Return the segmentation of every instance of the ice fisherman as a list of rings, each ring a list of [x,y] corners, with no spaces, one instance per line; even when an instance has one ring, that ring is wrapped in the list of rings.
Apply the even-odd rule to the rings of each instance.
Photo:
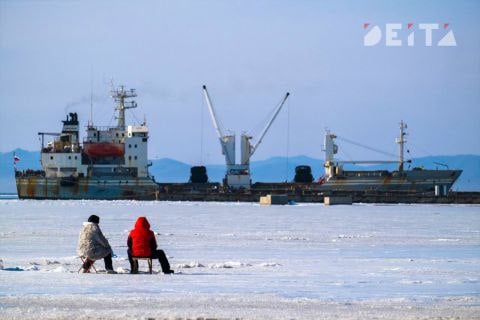
[[[138,273],[138,262],[134,262],[131,256],[136,257],[158,259],[160,263],[163,273],[168,274],[172,274],[175,272],[170,269],[170,265],[164,251],[157,249],[157,242],[154,233],[150,229],[150,225],[146,217],[139,217],[136,221],[134,229],[130,231],[127,242],[128,248],[128,256],[131,268],[131,273]]]
[[[82,267],[82,272],[87,273],[94,262],[95,261],[104,258],[105,268],[108,273],[117,273],[113,270],[112,259],[112,254],[113,252],[109,243],[103,234],[99,226],[100,218],[96,215],[91,215],[88,219],[88,221],[83,223],[83,227],[80,232],[78,245],[77,249],[77,253],[80,257],[84,257],[85,260]]]

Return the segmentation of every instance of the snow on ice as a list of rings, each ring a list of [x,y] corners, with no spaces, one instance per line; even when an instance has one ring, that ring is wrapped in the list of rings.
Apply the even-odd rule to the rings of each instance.
[[[41,318],[139,318],[174,319],[178,318],[313,319],[326,318],[363,319],[468,318],[478,318],[480,314],[480,206],[448,205],[364,205],[326,207],[318,204],[301,204],[293,206],[265,206],[243,203],[147,202],[123,201],[34,201],[0,200],[0,318],[36,319]],[[118,274],[77,274],[81,261],[75,254],[79,231],[82,224],[92,213],[101,216],[100,226],[115,251],[114,266]],[[126,238],[137,217],[146,215],[156,233],[159,245],[167,254],[176,274],[162,275],[158,262],[154,262],[154,275],[147,274],[146,261],[140,261],[141,274],[130,275],[126,249]],[[103,261],[96,261],[95,268],[104,269]]]

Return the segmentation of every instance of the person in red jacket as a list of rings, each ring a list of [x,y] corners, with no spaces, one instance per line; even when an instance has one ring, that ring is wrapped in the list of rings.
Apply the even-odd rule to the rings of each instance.
[[[134,263],[132,257],[141,257],[146,258],[159,259],[163,273],[168,274],[174,273],[174,271],[170,269],[170,265],[164,251],[162,250],[157,250],[157,244],[154,233],[150,229],[150,225],[146,217],[139,217],[136,222],[133,230],[130,231],[127,242],[128,248],[128,253],[131,269],[131,273],[138,273],[138,264]]]

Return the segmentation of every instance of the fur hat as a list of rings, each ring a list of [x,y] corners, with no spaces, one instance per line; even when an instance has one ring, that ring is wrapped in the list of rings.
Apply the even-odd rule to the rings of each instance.
[[[98,224],[100,220],[100,218],[96,215],[92,215],[88,218],[88,222],[90,222]]]

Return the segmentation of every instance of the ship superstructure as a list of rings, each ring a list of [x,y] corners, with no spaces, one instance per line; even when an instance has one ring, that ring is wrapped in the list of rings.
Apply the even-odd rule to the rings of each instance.
[[[125,125],[125,110],[137,107],[136,101],[130,100],[137,96],[134,89],[127,90],[121,86],[110,93],[116,104],[115,108],[117,121],[117,126],[99,127],[89,122],[84,139],[80,141],[79,130],[79,121],[76,113],[70,113],[63,122],[62,132],[58,133],[50,133],[40,132],[42,139],[41,159],[42,171],[16,172],[16,179],[19,198],[66,199],[155,199],[158,194],[158,186],[148,172],[149,163],[148,158],[148,128],[146,123],[138,125]],[[54,136],[53,140],[44,145],[45,136]]]
[[[362,192],[393,192],[397,191],[423,193],[434,193],[438,195],[446,195],[460,175],[462,170],[428,170],[421,168],[414,168],[410,170],[404,170],[405,163],[411,163],[411,160],[405,160],[404,154],[407,132],[406,134],[407,125],[401,120],[399,137],[396,138],[396,142],[399,146],[398,160],[374,160],[346,161],[335,159],[335,156],[338,152],[338,146],[335,140],[337,136],[328,130],[325,133],[323,150],[325,153],[325,163],[324,161],[325,172],[320,189],[331,191]],[[393,164],[398,164],[398,169],[393,171],[383,170],[344,170],[344,164]]]

